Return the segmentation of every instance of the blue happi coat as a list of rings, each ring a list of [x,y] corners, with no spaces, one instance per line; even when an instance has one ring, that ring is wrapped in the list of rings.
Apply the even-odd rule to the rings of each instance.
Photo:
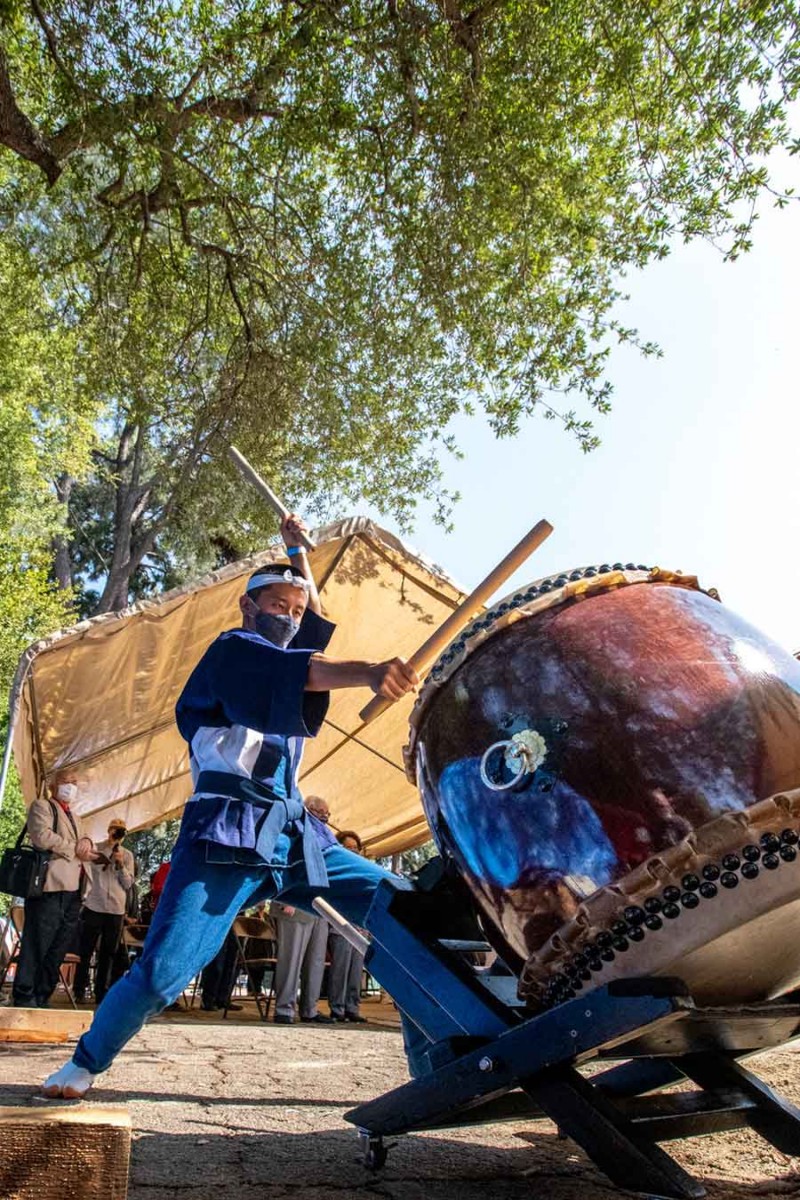
[[[311,655],[326,648],[335,627],[323,618],[306,609],[299,631],[288,648],[282,650],[257,633],[238,629],[223,633],[212,643],[188,679],[176,707],[177,725],[189,746],[194,792],[185,808],[181,836],[206,843],[207,858],[215,862],[262,863],[291,872],[292,878],[305,877],[313,887],[328,884],[321,847],[336,841],[325,825],[305,811],[296,781],[305,738],[318,734],[329,705],[329,693],[305,691]]]

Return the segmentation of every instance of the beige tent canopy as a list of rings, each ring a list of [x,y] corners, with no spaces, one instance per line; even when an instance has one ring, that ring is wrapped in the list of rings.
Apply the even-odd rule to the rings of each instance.
[[[187,751],[172,719],[175,703],[191,670],[217,633],[240,624],[238,601],[246,577],[259,565],[284,557],[280,546],[224,568],[193,584],[121,612],[99,616],[31,645],[22,657],[12,690],[13,752],[27,805],[40,793],[49,775],[66,765],[76,768],[83,782],[79,809],[93,838],[103,837],[110,817],[123,817],[131,829],[148,827],[180,812],[191,790]],[[381,660],[397,654],[409,656],[465,597],[462,591],[442,571],[366,518],[356,517],[314,531],[317,548],[311,559],[326,616],[338,625],[327,653],[334,657]],[[359,831],[371,856],[390,854],[424,842],[429,835],[416,790],[406,780],[401,763],[411,696],[359,732],[358,712],[370,695],[365,689],[334,692],[327,719],[317,739],[308,740],[300,774],[301,791],[327,798],[335,827]]]

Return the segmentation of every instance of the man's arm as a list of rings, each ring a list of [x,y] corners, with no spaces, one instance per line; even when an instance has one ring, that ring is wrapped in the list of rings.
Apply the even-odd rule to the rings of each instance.
[[[353,687],[369,687],[374,692],[393,702],[414,689],[420,680],[413,668],[401,658],[396,658],[380,663],[370,663],[362,661],[340,661],[329,659],[317,653],[310,660],[306,687],[307,691],[320,692]]]
[[[53,830],[53,819],[54,813],[50,803],[45,800],[37,800],[31,805],[27,819],[28,834],[32,844],[39,850],[46,850],[66,860],[72,860],[76,855],[76,845],[75,841],[65,838]]]
[[[309,593],[308,606],[311,611],[320,616],[322,612],[320,599],[308,559],[305,547],[301,545],[300,534],[308,532],[304,522],[295,513],[290,513],[281,521],[281,535],[287,548],[298,547],[299,553],[291,554],[291,562],[302,574],[309,584],[308,595]]]

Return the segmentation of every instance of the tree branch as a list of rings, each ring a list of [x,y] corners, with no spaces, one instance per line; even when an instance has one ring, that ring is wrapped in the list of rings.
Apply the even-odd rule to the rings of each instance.
[[[450,27],[456,42],[460,46],[469,54],[472,62],[470,76],[474,85],[479,82],[482,69],[482,58],[480,46],[481,27],[484,20],[502,0],[487,0],[477,5],[473,11],[465,16],[462,11],[458,0],[439,0],[441,10]]]
[[[63,161],[76,151],[109,141],[137,121],[150,120],[163,127],[169,144],[199,120],[206,118],[229,122],[236,125],[263,118],[279,119],[283,110],[263,104],[266,91],[263,78],[254,78],[244,85],[243,94],[236,96],[220,96],[212,92],[186,106],[185,101],[188,93],[201,74],[199,66],[178,96],[170,97],[156,93],[138,93],[114,102],[107,102],[99,98],[76,119],[63,124],[50,138],[45,138],[16,103],[4,49],[0,45],[0,142],[41,169],[52,186],[63,171]],[[31,0],[33,11],[43,31],[51,57],[78,93],[88,95],[75,80],[61,56],[54,34],[37,0]],[[101,196],[101,200],[111,199],[116,185],[112,184]]]
[[[252,330],[246,313],[239,295],[232,269],[231,260],[229,257],[226,262],[225,279],[230,293],[241,318],[245,335],[245,339],[248,347],[252,344],[253,339]]]
[[[169,101],[159,94],[134,94],[120,101],[97,104],[84,112],[81,117],[62,126],[50,139],[50,146],[57,159],[61,161],[77,150],[95,145],[97,141],[122,131],[134,121],[147,117],[166,120],[169,110]]]
[[[186,245],[191,246],[205,254],[216,255],[222,258],[225,263],[225,282],[228,289],[241,318],[246,340],[248,347],[252,344],[253,338],[251,326],[237,289],[232,267],[236,256],[229,250],[222,246],[196,238],[191,231],[184,205],[179,203],[179,209],[182,237]]]
[[[31,0],[31,6],[35,16],[45,36],[52,59],[58,68],[76,91],[80,92],[84,90],[79,86],[72,73],[61,58],[54,32],[37,0]]]
[[[411,119],[411,133],[416,137],[421,127],[419,98],[416,91],[415,80],[415,66],[414,61],[402,36],[398,33],[395,49],[397,55],[400,74],[404,83]],[[396,0],[387,0],[389,16],[397,29],[402,19],[407,19],[407,14],[400,16]]]
[[[4,48],[0,43],[0,143],[34,164],[42,170],[51,186],[57,181],[62,172],[57,156],[27,116],[17,105],[8,70],[8,63]]]
[[[500,7],[504,0],[483,0],[465,18],[466,24],[472,27],[483,22],[496,9]]]
[[[182,108],[181,116],[197,116],[202,115],[214,117],[237,124],[253,119],[265,117],[276,119],[283,115],[280,109],[263,107],[261,100],[261,92],[252,91],[241,96],[235,97],[216,96],[213,92]]]

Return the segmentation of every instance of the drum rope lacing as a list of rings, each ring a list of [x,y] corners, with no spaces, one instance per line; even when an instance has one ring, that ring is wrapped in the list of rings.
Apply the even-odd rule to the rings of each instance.
[[[780,833],[766,832],[760,836],[760,845],[749,843],[738,853],[729,853],[723,856],[719,864],[708,862],[696,873],[683,875],[680,888],[674,884],[665,887],[660,896],[650,896],[640,905],[627,905],[620,916],[568,959],[537,993],[532,987],[529,996],[540,1009],[551,1008],[577,995],[589,981],[619,954],[627,952],[631,944],[643,941],[648,931],[656,932],[664,927],[664,920],[675,921],[686,912],[699,908],[702,900],[711,901],[720,895],[718,885],[729,890],[737,887],[741,879],[751,882],[759,877],[761,867],[768,871],[797,860],[800,835],[795,829],[787,828]]]

